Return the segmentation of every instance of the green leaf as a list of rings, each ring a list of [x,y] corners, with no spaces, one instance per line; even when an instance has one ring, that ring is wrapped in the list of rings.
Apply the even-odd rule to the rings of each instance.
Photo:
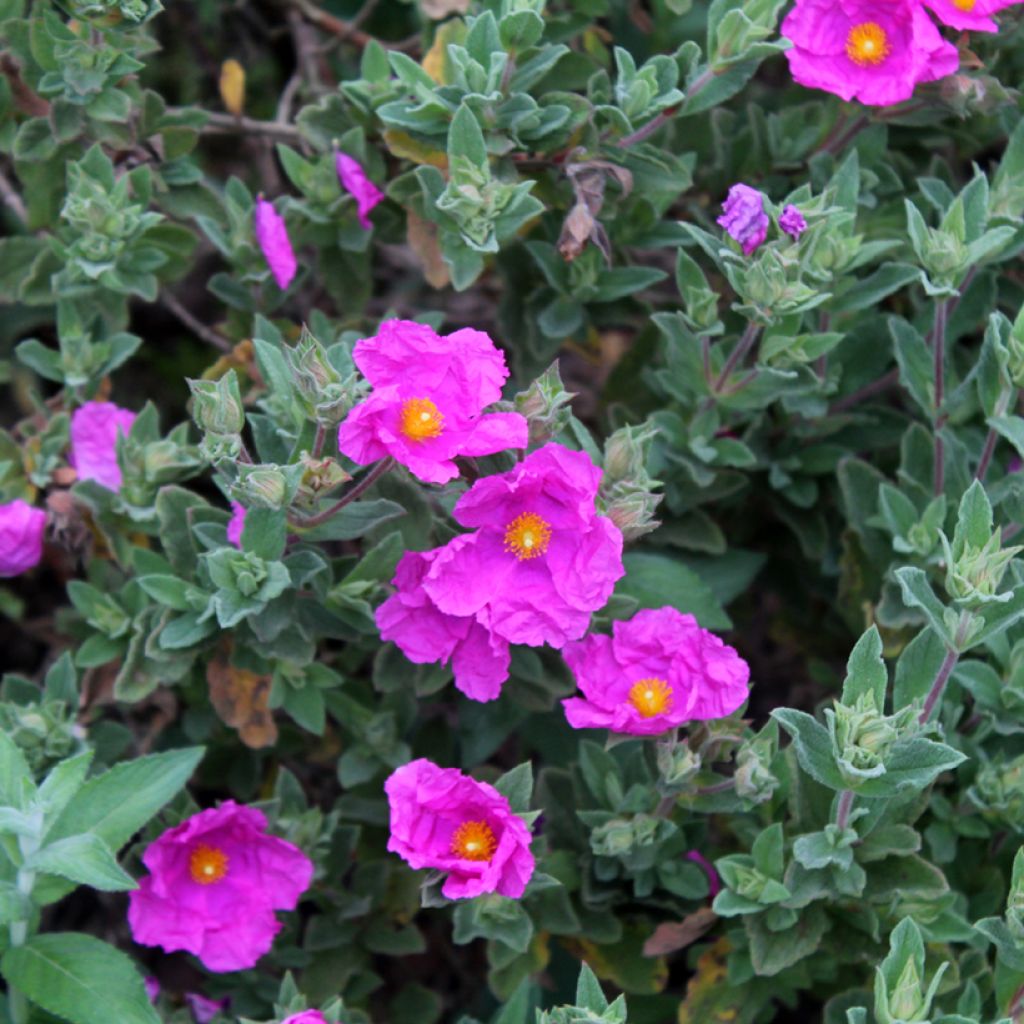
[[[457,111],[450,125],[448,139],[448,155],[450,161],[460,158],[477,167],[483,168],[489,166],[485,141],[478,120],[469,106],[463,103]]]
[[[966,760],[966,755],[944,744],[920,737],[914,737],[896,745],[885,761],[885,774],[861,782],[857,788],[858,794],[868,797],[884,797],[893,796],[905,791],[923,791],[941,772],[953,769]]]
[[[129,957],[113,947],[89,935],[77,933],[50,933],[31,937],[26,944],[8,949],[0,963],[0,968],[8,983],[46,1011],[77,1024],[160,1024],[160,1018],[148,999],[142,979]]]
[[[104,891],[124,891],[136,888],[135,880],[121,869],[107,844],[94,833],[86,833],[50,843],[26,861],[26,866],[40,873],[58,875],[70,881]]]
[[[862,694],[870,693],[874,700],[875,709],[883,710],[888,678],[882,654],[882,640],[876,626],[872,625],[861,637],[851,652],[847,665],[847,672],[842,691],[842,704],[853,705]]]
[[[25,808],[24,798],[35,791],[32,774],[22,753],[5,731],[0,731],[0,804],[16,808]]]
[[[143,591],[160,604],[177,611],[188,612],[192,607],[187,598],[191,588],[189,584],[175,576],[165,575],[149,575],[137,577],[137,582]]]
[[[616,594],[634,598],[642,608],[655,608],[670,605],[682,612],[694,615],[702,627],[712,630],[723,630],[731,628],[732,622],[705,582],[680,559],[660,554],[632,551],[624,556],[625,576],[616,586]]]
[[[923,570],[907,566],[896,569],[895,574],[900,586],[904,602],[909,606],[918,608],[923,612],[930,626],[942,639],[947,644],[951,644],[952,640],[944,620],[944,607],[935,594]]]
[[[378,499],[369,501],[358,501],[348,505],[326,522],[308,530],[295,530],[305,539],[317,541],[332,540],[351,540],[361,537],[375,527],[405,514],[405,509],[396,502],[385,499]]]
[[[529,811],[534,787],[532,762],[526,761],[501,776],[495,784],[495,788],[508,799],[513,812],[521,814]]]
[[[947,647],[934,629],[927,627],[905,648],[896,664],[893,692],[893,712],[898,711],[917,700],[923,700],[934,682],[946,653]]]
[[[607,1009],[608,1003],[596,975],[585,961],[581,966],[575,997],[575,1005],[580,1008],[588,1010],[595,1014],[601,1014]]]
[[[269,561],[279,560],[285,550],[287,530],[286,513],[280,510],[252,508],[246,514],[241,541],[243,550]]]
[[[808,714],[795,709],[777,708],[770,713],[792,738],[800,766],[817,781],[834,790],[843,790],[845,785],[836,763],[831,740],[825,727]]]
[[[87,750],[82,753],[62,761],[53,767],[39,788],[38,796],[48,816],[54,817],[61,812],[79,790],[84,782],[95,751]]]

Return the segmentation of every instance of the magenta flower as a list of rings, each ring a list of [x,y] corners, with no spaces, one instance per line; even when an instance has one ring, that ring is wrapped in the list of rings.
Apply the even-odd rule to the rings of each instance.
[[[509,472],[479,479],[455,505],[453,518],[476,532],[457,537],[437,552],[421,585],[439,610],[451,616],[473,616],[497,636],[511,643],[560,647],[586,633],[592,612],[604,606],[623,571],[621,533],[608,517],[596,513],[595,501],[602,473],[585,454],[551,443],[532,453]]]
[[[497,698],[509,672],[510,655],[508,643],[485,628],[477,617],[448,615],[438,609],[422,587],[422,581],[441,549],[431,551],[406,553],[398,564],[392,583],[398,590],[377,609],[376,620],[383,641],[394,641],[409,661],[418,664],[452,662],[456,687],[468,697],[478,701],[489,701]]]
[[[791,236],[796,241],[807,228],[807,223],[798,207],[789,203],[783,210],[779,218],[779,226],[782,231]]]
[[[709,890],[709,897],[713,899],[721,889],[721,882],[717,872],[713,865],[697,850],[692,850],[685,855],[687,859],[697,864],[704,872],[708,878]]]
[[[185,1001],[197,1024],[209,1024],[216,1016],[225,1012],[230,1004],[230,997],[225,997],[220,1000],[214,1000],[197,993],[187,992],[184,997]]]
[[[613,623],[613,636],[594,634],[565,648],[563,655],[584,695],[563,700],[567,719],[573,728],[606,728],[613,732],[637,735],[655,735],[690,721],[720,718],[732,713],[747,699],[749,667],[736,651],[710,632],[701,628],[693,617],[670,607],[639,611],[630,619]]]
[[[737,183],[730,187],[723,209],[723,215],[716,220],[736,242],[740,244],[745,255],[750,255],[763,243],[767,235],[769,219],[764,207],[764,195],[760,191],[742,183]]]
[[[276,210],[272,203],[259,196],[254,211],[254,229],[257,242],[278,286],[282,291],[288,288],[296,273],[297,267],[296,258],[287,231],[285,220]]]
[[[909,99],[917,83],[938,79],[955,72],[959,66],[958,50],[942,37],[917,0],[800,0],[783,21],[780,34],[794,45],[785,53],[794,79],[805,86],[834,93],[847,101],[855,98],[867,105],[883,106]]]
[[[231,501],[231,517],[227,525],[227,538],[229,542],[238,548],[241,548],[241,539],[244,528],[247,510],[238,501]]]
[[[383,324],[376,336],[357,342],[353,355],[355,363],[374,389],[368,398],[354,408],[339,428],[338,448],[353,461],[365,465],[390,455],[424,482],[443,484],[459,475],[454,457],[481,455],[527,446],[528,426],[525,417],[512,411],[482,415],[484,408],[499,400],[508,373],[504,357],[485,333],[467,328],[445,336],[438,335],[430,327],[410,321],[392,320]]]
[[[76,410],[71,417],[69,462],[76,469],[79,480],[93,480],[109,490],[119,491],[122,481],[122,475],[117,459],[117,440],[119,435],[127,436],[137,415],[112,403],[89,401]]]
[[[512,810],[507,799],[490,785],[477,781],[455,769],[444,769],[425,759],[418,759],[395,770],[385,783],[390,809],[390,836],[388,850],[399,854],[413,869],[430,868],[449,873],[441,892],[448,899],[468,898],[493,892],[512,898],[521,898],[535,867],[529,827]]]
[[[20,498],[0,505],[0,577],[16,576],[34,567],[42,559],[43,539],[47,516],[44,511],[33,507]]]
[[[322,1013],[318,1010],[306,1010],[290,1016],[283,1021],[282,1024],[328,1024]]]
[[[357,160],[339,151],[335,155],[336,170],[342,186],[355,198],[357,205],[359,223],[364,230],[370,230],[372,226],[367,214],[386,197],[370,180]]]
[[[221,972],[251,968],[270,948],[280,927],[274,910],[292,910],[312,880],[313,864],[299,848],[282,839],[266,834],[266,817],[259,811],[228,800],[215,809],[204,810],[164,833],[147,848],[142,860],[150,872],[129,896],[128,920],[136,943],[160,947],[167,953],[182,950],[196,955],[210,971]]]
[[[1021,0],[923,0],[926,6],[931,9],[941,22],[959,30],[990,32],[998,32],[998,26],[991,15],[1005,8],[1021,2]]]

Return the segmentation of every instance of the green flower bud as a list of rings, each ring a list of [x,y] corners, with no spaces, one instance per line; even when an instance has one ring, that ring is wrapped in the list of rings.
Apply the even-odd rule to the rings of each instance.
[[[914,1022],[927,1020],[927,1008],[921,986],[922,979],[912,956],[907,961],[889,997],[889,1011],[894,1021]]]
[[[845,781],[853,787],[865,779],[876,777],[885,773],[885,760],[895,742],[911,727],[914,719],[914,708],[908,707],[891,716],[884,715],[877,709],[872,693],[866,692],[859,696],[852,707],[836,701],[832,710],[826,711],[838,764]]]
[[[245,424],[245,416],[236,373],[232,369],[216,380],[187,380],[193,399],[192,417],[204,432],[222,436],[239,435]]]
[[[605,512],[621,532],[625,541],[629,542],[656,529],[661,523],[654,516],[655,510],[662,500],[663,495],[638,490],[629,494],[618,496],[607,502]]]
[[[323,346],[304,326],[302,334],[295,348],[285,348],[284,352],[297,390],[309,408],[314,410],[322,399],[325,391],[341,383],[341,375],[330,362]]]
[[[557,360],[524,391],[515,395],[513,401],[516,410],[527,419],[529,426],[529,444],[534,445],[544,443],[561,432],[567,426],[572,412],[567,406],[575,394],[565,391]]]
[[[256,467],[243,467],[239,480],[232,489],[232,495],[246,507],[256,508],[279,509],[289,503],[289,482],[284,472],[276,466],[260,466]]]
[[[590,837],[591,848],[595,855],[620,859],[630,853],[634,847],[635,839],[633,826],[631,821],[627,819],[614,819],[598,827],[593,830]]]
[[[222,461],[234,461],[238,459],[242,450],[242,443],[240,435],[222,435],[209,433],[204,436],[198,447],[198,453],[204,461],[216,464]]]
[[[967,794],[970,800],[981,809],[983,818],[995,824],[1004,826],[1009,825],[1018,830],[1024,829],[1024,754],[1007,762],[999,760],[986,764],[978,773]]]
[[[351,479],[350,475],[332,458],[314,459],[304,452],[300,460],[303,471],[298,490],[298,499],[307,504],[313,503],[318,498]]]
[[[84,732],[74,719],[74,712],[63,701],[46,701],[24,705],[7,702],[0,704],[0,729],[21,751],[35,777],[41,777],[57,762],[75,753],[83,746]]]
[[[999,595],[999,588],[1010,562],[1023,549],[1019,547],[1001,548],[1001,531],[996,529],[981,548],[965,540],[958,557],[954,556],[953,550],[943,536],[947,565],[945,585],[948,594],[959,603],[971,608],[988,603],[1006,601],[1010,595]]]
[[[683,792],[690,788],[693,780],[702,768],[702,759],[700,754],[690,749],[686,741],[658,743],[656,747],[656,758],[659,775],[658,786],[659,792],[666,795]]]
[[[779,781],[771,770],[771,764],[776,752],[774,743],[767,737],[757,737],[752,740],[743,742],[737,754],[737,764],[734,776],[735,793],[741,798],[757,804],[764,803],[770,799],[779,785]]]

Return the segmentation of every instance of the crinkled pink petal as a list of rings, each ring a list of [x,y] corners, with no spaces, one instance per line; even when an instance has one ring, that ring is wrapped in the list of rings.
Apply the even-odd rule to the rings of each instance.
[[[385,198],[383,193],[370,181],[360,163],[346,154],[339,152],[335,154],[336,170],[342,186],[356,199],[359,223],[364,230],[370,230],[372,226],[367,214]]]
[[[74,412],[71,419],[69,463],[76,469],[79,480],[93,480],[109,490],[119,491],[122,480],[122,475],[117,459],[117,440],[120,435],[128,435],[136,417],[135,413],[109,402],[87,402]]]
[[[526,418],[519,413],[511,412],[485,414],[473,423],[460,447],[459,454],[469,456],[484,456],[511,449],[522,449],[527,447],[529,428]]]
[[[923,0],[926,6],[945,24],[959,30],[970,31],[997,32],[999,27],[991,15],[1010,6],[1020,3],[1022,0],[978,0],[967,10],[950,0]]]
[[[47,517],[43,510],[34,508],[22,499],[0,505],[0,577],[9,577],[21,574],[37,565],[42,558],[43,540]]]
[[[294,278],[297,271],[297,261],[288,234],[284,217],[277,212],[272,203],[266,200],[262,196],[257,198],[254,214],[254,229],[257,242],[280,290],[286,290]]]
[[[246,508],[236,501],[231,501],[231,510],[232,514],[227,526],[227,538],[230,543],[241,549],[241,540],[246,518]]]
[[[423,582],[424,589],[437,607],[449,615],[462,616],[475,616],[493,599],[508,588],[517,566],[516,560],[505,552],[501,540],[492,533],[479,532],[457,536],[440,550]]]
[[[504,683],[509,677],[510,653],[509,643],[476,622],[472,621],[465,639],[456,647],[452,661],[456,687],[467,697],[476,701],[487,702],[498,698]]]
[[[745,184],[737,183],[730,187],[723,209],[723,215],[718,218],[717,222],[736,242],[740,244],[745,255],[750,255],[762,244],[767,236],[769,220],[764,208],[764,193]]]
[[[297,1014],[291,1015],[284,1020],[281,1024],[328,1024],[322,1013],[318,1010],[306,1010]]]
[[[779,226],[781,230],[796,240],[803,234],[807,227],[806,221],[798,207],[789,203],[783,210],[779,218]]]

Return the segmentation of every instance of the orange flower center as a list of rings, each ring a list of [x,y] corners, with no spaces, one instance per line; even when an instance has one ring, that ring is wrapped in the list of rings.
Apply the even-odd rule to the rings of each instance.
[[[672,707],[673,699],[672,691],[666,681],[658,678],[639,679],[630,689],[628,699],[642,717],[650,718],[665,712]]]
[[[202,885],[207,885],[219,882],[227,875],[229,857],[223,850],[202,843],[192,851],[189,861],[189,869],[191,877],[194,881]]]
[[[504,548],[515,555],[518,560],[526,560],[541,556],[548,550],[552,532],[550,525],[536,513],[522,513],[508,524],[504,538]]]
[[[874,22],[865,22],[853,26],[848,33],[846,44],[846,52],[851,61],[862,67],[875,66],[883,62],[890,52],[890,48],[886,32],[880,25]]]
[[[963,12],[972,12],[976,5],[976,0],[952,0],[953,5]]]
[[[400,430],[410,440],[417,441],[438,437],[442,432],[445,419],[433,402],[426,398],[412,398],[403,402],[400,415]]]
[[[497,845],[497,841],[493,831],[485,821],[472,820],[463,823],[458,827],[453,835],[451,843],[451,852],[460,858],[473,861],[489,861],[493,855]]]

